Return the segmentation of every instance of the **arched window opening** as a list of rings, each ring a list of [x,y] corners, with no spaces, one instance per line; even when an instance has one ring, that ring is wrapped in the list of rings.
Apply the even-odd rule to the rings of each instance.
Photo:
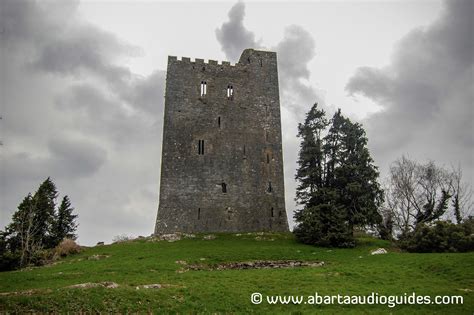
[[[207,93],[207,82],[205,81],[201,81],[201,86],[200,93],[201,91],[200,95],[202,96],[205,96]]]
[[[234,92],[233,87],[232,85],[228,85],[227,90],[227,98],[231,99],[233,96]]]

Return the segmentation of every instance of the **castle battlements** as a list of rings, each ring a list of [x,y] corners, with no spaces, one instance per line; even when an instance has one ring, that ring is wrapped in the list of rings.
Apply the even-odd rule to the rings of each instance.
[[[233,67],[237,64],[232,64],[228,61],[218,61],[209,59],[207,62],[203,59],[199,58],[195,58],[193,61],[190,57],[183,57],[179,58],[176,56],[168,56],[168,62],[179,62],[185,64],[200,65],[219,66],[229,66]]]
[[[195,57],[193,61],[190,57],[183,57],[179,58],[176,56],[168,56],[168,63],[176,63],[184,65],[215,66],[235,67],[237,66],[258,65],[262,66],[263,60],[275,59],[276,62],[276,54],[275,52],[255,50],[253,49],[247,49],[243,51],[243,52],[238,62],[234,64],[228,61],[218,61],[210,59],[206,62],[205,59]]]

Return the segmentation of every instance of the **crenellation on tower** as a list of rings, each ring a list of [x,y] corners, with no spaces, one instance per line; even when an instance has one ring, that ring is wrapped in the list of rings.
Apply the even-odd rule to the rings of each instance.
[[[201,58],[195,58],[193,61],[191,57],[186,57],[168,56],[168,63],[173,62],[184,65],[194,65],[209,66],[222,67],[219,69],[225,69],[227,67],[234,67],[238,64],[233,64],[228,61],[218,61],[210,59],[206,61],[205,59]],[[196,68],[194,69],[201,70],[203,69],[202,68]]]
[[[169,56],[166,85],[160,193],[160,198],[155,233],[188,232],[232,232],[273,230],[288,231],[285,206],[284,191],[282,145],[277,63],[276,53],[246,49],[237,64],[233,65],[224,60],[220,65],[217,61],[197,58],[192,62],[190,58]]]

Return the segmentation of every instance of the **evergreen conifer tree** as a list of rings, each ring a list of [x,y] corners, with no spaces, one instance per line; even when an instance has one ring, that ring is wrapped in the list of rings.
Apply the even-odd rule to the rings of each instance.
[[[71,203],[67,195],[63,197],[63,198],[58,210],[55,221],[54,226],[53,234],[55,243],[58,244],[65,238],[76,239],[76,235],[75,233],[77,226],[75,220],[78,216],[72,213],[74,209],[71,205]]]
[[[299,125],[299,136],[301,141],[296,178],[299,183],[296,194],[296,201],[304,207],[296,211],[295,216],[296,223],[295,234],[298,239],[305,243],[327,246],[349,247],[354,245],[353,234],[354,226],[372,225],[382,220],[377,210],[383,200],[383,193],[377,181],[379,175],[367,148],[367,138],[361,125],[351,121],[343,116],[339,109],[329,123],[326,119],[324,111],[317,108],[316,103],[308,113],[304,123]]]
[[[55,185],[49,177],[39,186],[39,187],[33,197],[34,217],[35,225],[37,226],[38,232],[35,236],[37,241],[42,245],[46,247],[54,247],[54,243],[53,228],[55,220],[55,214],[56,200],[58,193]]]

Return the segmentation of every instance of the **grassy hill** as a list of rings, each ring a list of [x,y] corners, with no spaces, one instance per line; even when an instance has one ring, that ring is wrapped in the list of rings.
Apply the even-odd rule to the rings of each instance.
[[[356,249],[336,249],[318,248],[296,243],[291,234],[262,234],[217,234],[215,239],[205,239],[202,235],[173,242],[144,239],[85,249],[79,254],[68,257],[53,265],[11,272],[0,273],[0,312],[11,311],[22,312],[31,311],[50,312],[79,311],[136,312],[161,311],[185,313],[193,312],[212,313],[218,312],[227,313],[301,313],[390,313],[405,314],[409,313],[472,314],[474,310],[474,253],[452,254],[418,254],[400,253],[386,242],[369,238],[359,238]],[[372,291],[382,295],[401,295],[414,292],[420,295],[463,295],[464,305],[400,305],[390,309],[387,305],[311,305],[307,304],[271,305],[266,302],[265,295],[277,295],[314,296],[316,291],[320,295],[369,295]],[[220,263],[232,262],[255,261],[257,260],[291,260],[317,262],[324,261],[324,266],[268,269],[216,270]],[[107,288],[113,284],[104,284],[89,288],[70,288],[73,284],[115,282],[119,287]],[[255,292],[263,293],[264,301],[256,306],[250,302],[250,295]],[[385,247],[390,253],[382,255],[369,255],[372,249]],[[143,288],[150,284],[160,284],[162,288]]]

